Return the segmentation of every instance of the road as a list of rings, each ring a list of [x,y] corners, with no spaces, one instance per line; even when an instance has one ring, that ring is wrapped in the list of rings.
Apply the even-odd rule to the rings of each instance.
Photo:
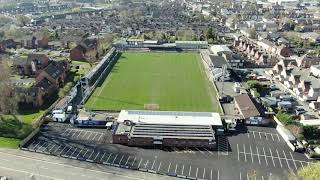
[[[99,180],[103,179],[108,180],[108,179],[117,180],[141,180],[139,179],[152,180],[157,179],[161,180],[170,179],[168,176],[164,176],[136,171],[128,170],[89,163],[76,161],[63,158],[48,156],[36,153],[27,152],[18,150],[4,149],[0,149],[0,176],[6,176],[12,179],[52,180],[75,179],[80,180],[95,179]]]

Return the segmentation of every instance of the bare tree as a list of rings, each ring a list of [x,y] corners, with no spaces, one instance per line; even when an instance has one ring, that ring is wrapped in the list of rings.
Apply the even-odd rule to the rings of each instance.
[[[3,113],[7,114],[8,113],[14,113],[17,111],[18,107],[18,98],[14,93],[14,88],[12,84],[10,82],[10,77],[11,71],[10,73],[10,68],[6,62],[7,61],[1,61],[0,64],[0,90],[1,94],[0,99],[0,112]]]

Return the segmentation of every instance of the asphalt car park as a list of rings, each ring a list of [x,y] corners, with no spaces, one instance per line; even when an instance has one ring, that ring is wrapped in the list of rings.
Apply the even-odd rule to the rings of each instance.
[[[37,136],[27,146],[27,150],[89,162],[115,166],[124,168],[187,178],[194,179],[246,179],[251,176],[253,171],[257,179],[268,179],[271,174],[280,178],[284,177],[291,171],[295,171],[299,168],[302,168],[312,162],[306,159],[304,155],[291,151],[281,137],[274,128],[260,127],[247,127],[239,130],[234,134],[227,136],[221,136],[217,137],[217,148],[212,150],[204,148],[176,148],[150,149],[134,147],[129,147],[110,143],[111,141],[112,132],[105,129],[92,129],[76,128],[66,124],[50,123],[43,127]]]

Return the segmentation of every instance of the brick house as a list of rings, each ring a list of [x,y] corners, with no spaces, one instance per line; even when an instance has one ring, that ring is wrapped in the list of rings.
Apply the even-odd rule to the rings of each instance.
[[[98,53],[98,40],[95,38],[89,38],[83,41],[75,47],[74,48],[70,50],[70,58],[71,60],[75,60],[84,61],[82,60],[91,61],[95,61]]]
[[[47,48],[48,46],[48,42],[49,40],[47,35],[38,34],[36,35],[32,35],[24,37],[25,38],[15,40],[19,45],[20,43],[21,48],[31,49],[42,48]]]
[[[21,57],[15,59],[14,61],[14,65],[19,75],[25,76],[36,77],[44,68],[48,66],[49,62],[49,58],[46,54],[38,53],[33,53],[28,55],[26,60]]]

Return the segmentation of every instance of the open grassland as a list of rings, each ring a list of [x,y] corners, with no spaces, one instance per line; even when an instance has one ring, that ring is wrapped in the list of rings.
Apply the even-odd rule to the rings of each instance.
[[[182,111],[212,111],[221,112],[218,108],[214,89],[205,76],[204,69],[200,57],[198,53],[184,53],[162,52],[127,52],[122,54],[118,61],[113,68],[110,74],[102,84],[96,88],[94,92],[85,105],[87,109],[96,110],[110,110],[133,109],[145,109],[145,104],[159,104],[159,110]]]

